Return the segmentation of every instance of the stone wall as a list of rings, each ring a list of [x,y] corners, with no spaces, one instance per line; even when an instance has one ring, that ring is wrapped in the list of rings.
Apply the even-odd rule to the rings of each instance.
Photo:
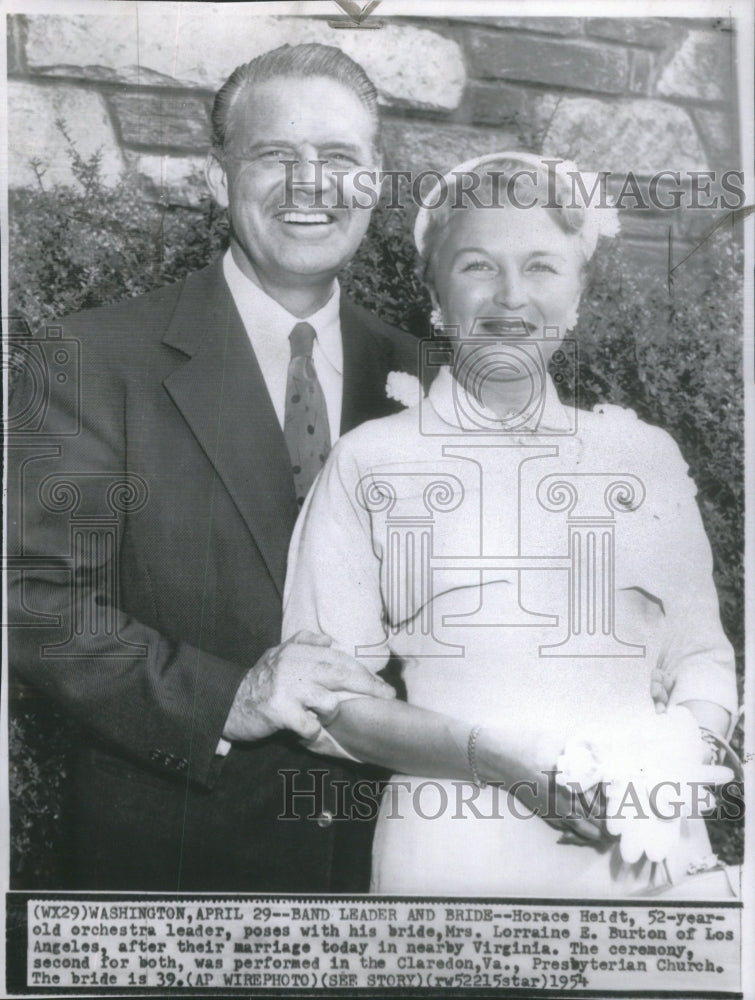
[[[112,184],[125,168],[139,174],[147,196],[195,206],[205,193],[201,176],[213,93],[236,65],[280,43],[315,40],[338,45],[363,65],[380,89],[390,167],[447,168],[471,155],[521,145],[577,160],[581,168],[647,176],[661,170],[721,170],[737,168],[735,35],[729,22],[661,19],[481,17],[387,19],[379,29],[334,30],[326,18],[259,17],[252,9],[223,9],[221,4],[157,4],[114,5],[104,13],[76,16],[16,15],[9,18],[10,186],[72,183],[68,139],[85,156],[101,149],[104,175]],[[640,249],[665,248],[670,224],[681,247],[711,221],[710,212],[650,212],[626,212],[625,233]],[[68,140],[58,127],[63,120]]]

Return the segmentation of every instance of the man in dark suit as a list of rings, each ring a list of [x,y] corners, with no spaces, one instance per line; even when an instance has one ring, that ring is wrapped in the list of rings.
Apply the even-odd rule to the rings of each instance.
[[[11,434],[9,548],[16,569],[9,576],[11,666],[80,722],[86,732],[77,773],[78,869],[71,886],[150,890],[325,891],[365,889],[366,858],[354,845],[367,839],[332,817],[334,786],[345,774],[301,748],[337,708],[340,691],[390,698],[394,691],[317,635],[303,634],[280,646],[281,599],[289,537],[308,484],[295,433],[311,434],[320,464],[338,433],[392,411],[384,390],[388,372],[416,367],[415,341],[353,305],[338,289],[336,274],[357,250],[371,211],[348,198],[349,178],[357,168],[379,166],[376,92],[362,69],[335,48],[309,45],[277,49],[236,70],[216,98],[207,175],[212,195],[229,211],[232,241],[223,259],[181,282],[136,299],[68,318],[59,347],[46,349],[51,369],[78,352],[80,384],[52,376],[43,421],[33,435]],[[316,416],[288,412],[302,385]],[[294,359],[294,329],[308,346]],[[285,802],[284,788],[306,793]]]

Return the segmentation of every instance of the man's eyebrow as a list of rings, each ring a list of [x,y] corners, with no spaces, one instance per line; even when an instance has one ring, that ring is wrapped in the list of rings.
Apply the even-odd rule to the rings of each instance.
[[[318,148],[334,148],[356,152],[360,150],[360,146],[348,140],[342,139],[327,139],[318,144]]]
[[[282,148],[295,150],[295,145],[289,140],[267,139],[249,143],[239,143],[240,147],[247,153],[253,153],[264,149],[277,148]]]

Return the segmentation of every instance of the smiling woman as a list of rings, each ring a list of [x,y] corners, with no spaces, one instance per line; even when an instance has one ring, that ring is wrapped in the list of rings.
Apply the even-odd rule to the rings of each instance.
[[[291,545],[283,635],[305,628],[331,635],[335,645],[379,671],[392,656],[401,661],[408,703],[344,697],[312,748],[381,764],[410,777],[395,781],[383,803],[373,850],[373,889],[378,892],[462,895],[625,896],[679,881],[711,851],[702,819],[638,814],[630,837],[600,808],[634,783],[632,763],[639,740],[643,748],[642,792],[646,799],[648,772],[659,782],[712,782],[721,777],[697,724],[724,733],[736,708],[733,654],[721,628],[709,549],[684,461],[670,436],[615,406],[584,412],[560,403],[547,369],[571,348],[567,333],[576,324],[584,270],[601,236],[616,230],[613,210],[574,197],[568,174],[529,154],[510,153],[463,164],[442,179],[450,195],[441,209],[421,209],[414,232],[442,338],[425,344],[425,360],[437,373],[426,399],[398,415],[364,425],[338,443],[306,504]],[[578,802],[555,779],[555,763],[572,747],[602,748],[580,790],[590,793]],[[425,778],[435,778],[436,801],[430,809],[417,800]],[[668,754],[668,727],[691,735],[676,754]]]
[[[537,365],[544,378],[537,380],[542,393],[546,368],[564,337],[575,327],[587,263],[595,249],[599,235],[614,235],[617,226],[615,210],[603,201],[591,206],[588,199],[576,200],[576,192],[588,190],[574,165],[544,160],[526,153],[511,157],[493,155],[458,166],[438,186],[447,188],[439,211],[422,208],[415,223],[415,240],[422,254],[422,269],[434,305],[433,323],[459,342],[455,349],[457,380],[462,373],[474,395],[495,413],[520,412],[532,395],[531,372],[522,362],[515,347],[476,343],[478,337],[524,339],[537,346]],[[470,212],[469,207],[488,210]]]
[[[474,365],[482,366],[489,355],[494,363],[483,366],[488,376],[475,388],[482,402],[493,411],[509,411],[530,395],[528,377],[519,365],[501,363],[497,338],[538,338],[543,366],[547,366],[565,334],[575,325],[581,286],[581,265],[577,235],[565,233],[545,209],[538,209],[516,212],[506,217],[504,229],[499,211],[465,212],[436,246],[432,256],[433,295],[445,330],[460,341],[456,348],[456,365],[460,369],[474,359]],[[479,338],[491,338],[490,351],[478,342]],[[510,362],[514,362],[514,352],[510,352]]]

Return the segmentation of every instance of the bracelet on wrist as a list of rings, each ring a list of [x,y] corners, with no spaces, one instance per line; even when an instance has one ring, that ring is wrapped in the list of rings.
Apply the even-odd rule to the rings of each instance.
[[[477,741],[479,734],[482,729],[482,725],[477,725],[471,729],[468,739],[467,748],[467,755],[469,767],[474,784],[481,789],[487,787],[487,782],[481,778],[478,767],[477,756]]]

